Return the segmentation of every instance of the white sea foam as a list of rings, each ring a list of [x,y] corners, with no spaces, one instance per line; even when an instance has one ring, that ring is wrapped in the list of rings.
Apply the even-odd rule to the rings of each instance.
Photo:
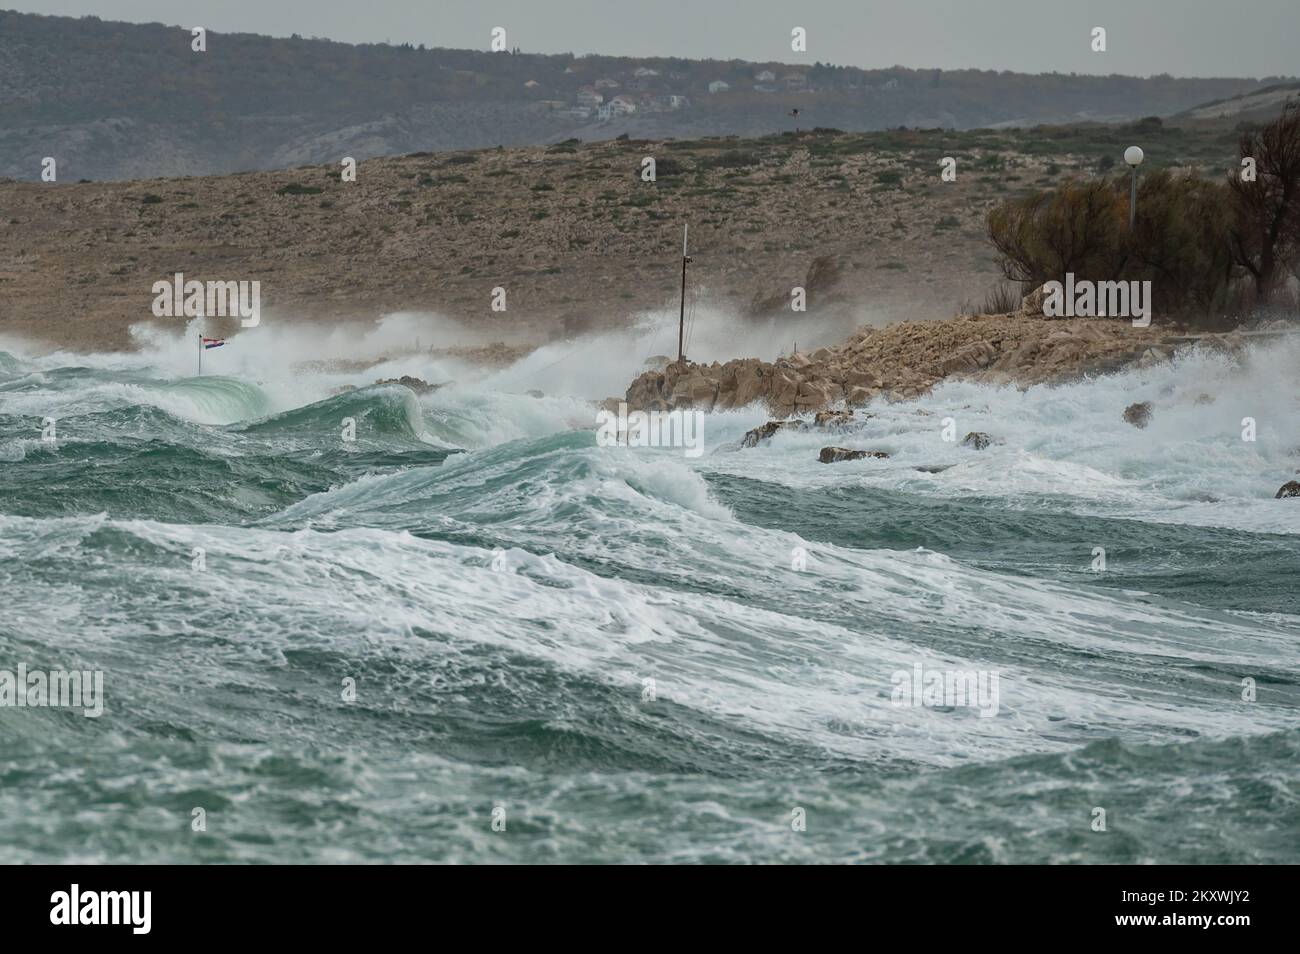
[[[697,525],[686,552],[707,550],[706,539],[726,532],[732,558],[729,596],[630,582],[513,548],[495,563],[488,551],[376,529],[283,532],[214,526],[188,527],[141,521],[32,521],[3,516],[4,538],[20,560],[110,529],[175,554],[175,561],[149,560],[133,567],[134,587],[177,594],[173,609],[158,605],[153,626],[186,628],[190,598],[221,606],[240,641],[186,656],[205,681],[222,680],[225,668],[313,648],[346,655],[364,644],[391,643],[405,654],[501,654],[529,658],[637,693],[643,678],[654,677],[660,698],[745,728],[847,757],[944,764],[1062,748],[1109,735],[1146,743],[1269,731],[1290,724],[1286,709],[1229,706],[1236,673],[1298,669],[1289,634],[1260,624],[1205,617],[1111,591],[1096,591],[972,570],[936,553],[863,552],[817,545],[817,574],[782,572],[766,555],[782,550],[790,535],[744,527],[720,516]],[[889,676],[918,662],[932,668],[995,670],[1001,673],[1001,713],[990,720],[969,713],[893,706]],[[130,647],[129,621],[90,612],[78,632],[51,640],[76,639],[81,651]],[[51,632],[50,602],[18,596],[12,610],[31,631]],[[194,546],[205,548],[211,573],[194,575],[187,564]],[[790,611],[763,605],[760,594],[784,587]],[[449,634],[432,642],[417,633]],[[1178,671],[1176,685],[1159,674]],[[1078,661],[1062,667],[1062,652]]]

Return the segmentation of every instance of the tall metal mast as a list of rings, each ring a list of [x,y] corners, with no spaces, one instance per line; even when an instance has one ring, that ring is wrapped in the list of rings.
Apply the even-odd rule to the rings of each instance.
[[[679,316],[679,340],[678,363],[682,362],[684,358],[684,316],[686,283],[687,265],[691,260],[687,253],[687,247],[688,225],[684,225],[683,238],[681,294]]]

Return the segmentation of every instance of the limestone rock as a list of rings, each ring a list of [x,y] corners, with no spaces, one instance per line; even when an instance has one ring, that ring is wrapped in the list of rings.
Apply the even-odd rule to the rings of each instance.
[[[431,384],[413,376],[404,375],[399,378],[380,379],[375,382],[376,385],[404,385],[417,393],[430,393],[440,388],[442,384]]]
[[[1016,313],[1017,315],[1032,318],[1040,318],[1045,317],[1043,304],[1046,296],[1043,286],[1041,286],[1022,298],[1020,309]]]
[[[805,421],[796,420],[792,421],[770,421],[747,432],[742,439],[741,448],[752,448],[768,441],[777,433],[782,430],[803,431],[809,427]]]
[[[853,410],[824,410],[816,413],[814,417],[814,426],[821,428],[840,430],[855,423]]]
[[[977,341],[951,355],[936,366],[936,371],[941,377],[959,373],[973,373],[991,365],[998,354],[997,349],[987,341]]]
[[[1296,497],[1300,497],[1300,481],[1291,480],[1286,483],[1280,488],[1274,498],[1279,499]]]
[[[969,432],[964,438],[962,442],[962,446],[972,447],[976,450],[981,450],[985,449],[994,443],[994,439],[988,434],[984,432]]]
[[[1123,420],[1141,429],[1146,427],[1152,416],[1152,405],[1148,402],[1139,402],[1128,406],[1123,413]]]
[[[1085,374],[1109,373],[1142,361],[1168,357],[1167,330],[1134,328],[1130,323],[1104,319],[1064,319],[1047,322],[1017,312],[1009,315],[966,316],[940,321],[906,321],[878,329],[862,328],[837,345],[819,348],[811,355],[799,352],[770,363],[752,357],[705,365],[680,360],[643,373],[628,387],[627,400],[630,410],[670,410],[676,407],[717,411],[763,404],[775,418],[822,410],[835,405],[860,406],[883,396],[890,401],[911,401],[945,378],[959,376],[986,383],[1022,386],[1069,381]]]
[[[881,393],[878,389],[871,389],[863,387],[854,386],[849,388],[845,396],[846,403],[851,406],[861,406],[868,403]]]
[[[877,459],[887,459],[889,454],[881,451],[863,450],[853,450],[841,447],[829,446],[821,449],[818,460],[822,463],[830,463],[868,458]]]

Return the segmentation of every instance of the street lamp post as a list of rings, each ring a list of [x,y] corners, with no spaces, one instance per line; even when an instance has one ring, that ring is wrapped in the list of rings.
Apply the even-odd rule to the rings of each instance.
[[[1139,166],[1144,160],[1144,151],[1139,146],[1130,146],[1125,150],[1124,157],[1125,162],[1131,167],[1130,221],[1130,232],[1135,228],[1136,207],[1137,171]]]

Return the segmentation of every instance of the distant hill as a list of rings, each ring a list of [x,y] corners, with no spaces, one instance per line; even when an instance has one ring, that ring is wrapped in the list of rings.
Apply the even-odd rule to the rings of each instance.
[[[1180,113],[1173,117],[1177,122],[1201,122],[1221,125],[1235,126],[1242,123],[1265,123],[1274,119],[1287,102],[1300,102],[1300,81],[1268,86],[1229,98],[1206,103]]]
[[[1206,102],[1255,93],[1286,78],[1268,80],[1018,74],[994,71],[868,70],[827,65],[506,53],[383,45],[351,45],[326,40],[208,33],[206,53],[193,52],[188,28],[0,12],[0,176],[34,180],[46,155],[58,158],[60,180],[140,178],[269,169],[389,154],[616,138],[619,134],[655,139],[734,134],[750,137],[815,126],[864,131],[901,127],[962,129],[1166,116]]]

